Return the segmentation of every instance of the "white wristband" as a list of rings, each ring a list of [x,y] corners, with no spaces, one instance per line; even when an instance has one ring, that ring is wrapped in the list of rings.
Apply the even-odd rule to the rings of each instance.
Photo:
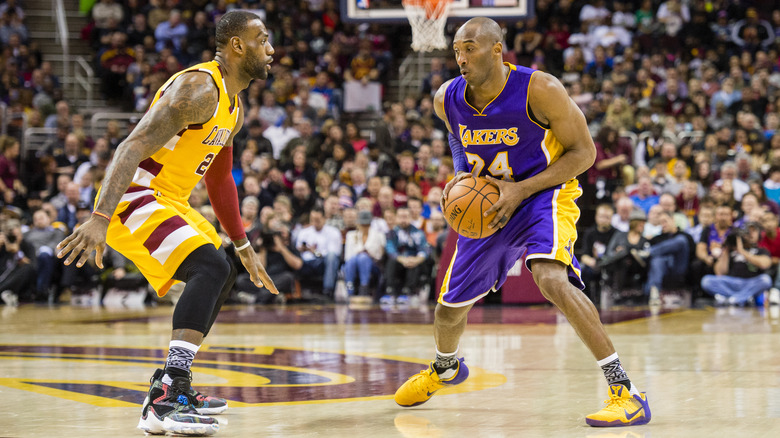
[[[247,242],[239,247],[236,247],[235,249],[236,251],[240,251],[244,249],[245,249],[250,246],[250,242],[248,240]]]

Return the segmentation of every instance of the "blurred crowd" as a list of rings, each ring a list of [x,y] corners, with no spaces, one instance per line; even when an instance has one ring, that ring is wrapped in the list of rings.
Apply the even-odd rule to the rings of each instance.
[[[587,119],[599,153],[595,165],[578,179],[582,185],[580,236],[576,250],[591,297],[603,290],[638,290],[643,300],[657,301],[661,290],[683,286],[723,304],[747,304],[767,290],[780,295],[776,273],[780,250],[777,228],[780,197],[780,136],[774,135],[780,124],[780,7],[775,2],[680,0],[605,1],[537,0],[534,18],[500,23],[505,31],[504,60],[547,71],[559,77]],[[369,129],[353,114],[343,112],[344,83],[353,81],[388,84],[409,45],[391,44],[392,35],[408,33],[409,27],[342,22],[338,1],[98,0],[92,8],[90,22],[81,35],[95,50],[94,65],[103,81],[102,96],[128,110],[144,112],[158,87],[180,69],[214,57],[214,23],[231,7],[262,11],[276,52],[269,80],[253,82],[241,96],[247,110],[245,124],[234,143],[234,171],[245,229],[279,287],[288,296],[332,300],[346,295],[402,305],[431,290],[447,229],[439,207],[441,190],[454,173],[443,124],[433,113],[432,97],[441,84],[459,73],[453,55],[434,57],[417,93],[387,100]],[[96,139],[87,134],[84,116],[63,100],[59,79],[28,37],[18,0],[0,4],[2,54],[0,96],[9,109],[27,114],[27,125],[56,127],[57,133],[43,150],[19,155],[19,133],[12,120],[1,143],[0,184],[4,201],[2,242],[5,274],[0,275],[0,289],[23,300],[56,300],[61,291],[106,287],[116,281],[142,282],[131,263],[111,253],[111,269],[102,273],[90,266],[70,271],[52,257],[54,244],[87,217],[113,152],[127,133],[116,120]],[[242,276],[237,281],[235,299],[244,302],[267,302],[275,299]],[[219,227],[204,190],[194,191],[189,202]],[[459,23],[448,23],[450,37]]]

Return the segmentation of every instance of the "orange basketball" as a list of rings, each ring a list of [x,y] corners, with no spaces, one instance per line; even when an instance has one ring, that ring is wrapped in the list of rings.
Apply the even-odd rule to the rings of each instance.
[[[477,239],[487,237],[496,232],[498,228],[488,229],[488,225],[495,216],[496,212],[487,217],[483,215],[499,198],[499,192],[496,186],[489,183],[485,178],[465,178],[453,186],[449,192],[445,205],[444,216],[451,227],[462,236]]]

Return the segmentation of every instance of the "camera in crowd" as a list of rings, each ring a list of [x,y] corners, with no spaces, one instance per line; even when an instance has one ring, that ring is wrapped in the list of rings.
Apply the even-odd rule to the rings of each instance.
[[[747,222],[739,227],[732,228],[724,241],[724,246],[733,249],[737,249],[737,238],[742,238],[743,246],[747,247],[751,247],[754,242],[749,237],[750,230],[755,229],[762,230],[759,224],[755,222]]]
[[[11,244],[15,244],[17,241],[17,236],[14,232],[10,231],[9,231],[5,233],[5,239],[7,243]]]
[[[275,247],[275,241],[274,236],[282,236],[282,232],[278,230],[263,230],[260,235],[262,241],[262,245],[265,249],[269,250]]]

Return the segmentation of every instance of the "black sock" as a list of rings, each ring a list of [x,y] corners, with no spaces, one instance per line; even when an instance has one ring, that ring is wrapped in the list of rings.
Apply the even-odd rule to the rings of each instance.
[[[631,390],[631,383],[618,358],[616,353],[611,356],[599,362],[609,385],[616,384],[622,384],[629,390]]]
[[[437,374],[441,374],[447,370],[452,369],[456,367],[458,363],[457,355],[457,351],[450,355],[443,355],[437,351],[436,358],[434,362],[433,367]]]

